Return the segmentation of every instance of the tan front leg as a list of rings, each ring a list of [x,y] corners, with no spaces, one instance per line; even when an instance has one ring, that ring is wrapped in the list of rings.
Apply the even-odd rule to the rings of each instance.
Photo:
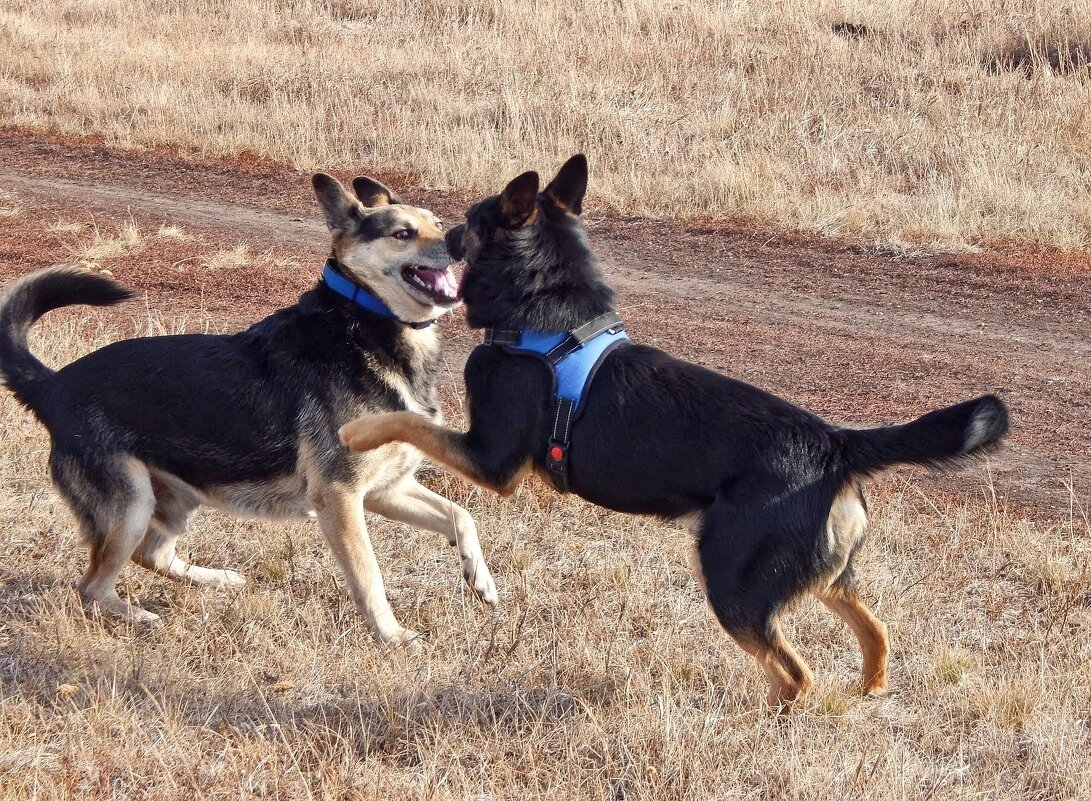
[[[489,488],[503,495],[510,495],[524,477],[526,466],[501,484],[485,475],[472,460],[465,447],[465,434],[436,424],[425,416],[403,411],[374,415],[365,415],[343,426],[339,431],[341,442],[355,451],[369,451],[392,442],[404,442],[414,446],[434,462],[478,485]]]
[[[346,583],[359,611],[380,641],[397,645],[407,644],[420,636],[417,632],[402,627],[395,618],[387,600],[383,581],[368,534],[364,518],[362,491],[342,485],[326,485],[312,492],[312,499],[322,531],[345,577]]]
[[[480,600],[492,606],[497,605],[497,591],[492,577],[482,555],[474,521],[464,508],[422,486],[415,479],[410,479],[380,494],[367,496],[364,501],[365,508],[386,518],[445,536],[449,544],[458,549],[464,579]]]

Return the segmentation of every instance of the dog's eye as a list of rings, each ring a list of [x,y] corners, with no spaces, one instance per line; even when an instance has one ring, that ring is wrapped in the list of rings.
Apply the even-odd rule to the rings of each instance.
[[[442,220],[435,220],[435,225],[438,230],[443,231],[444,229],[444,224]]]
[[[414,232],[408,229],[402,229],[397,231],[392,234],[393,238],[401,240],[407,240],[413,237]]]

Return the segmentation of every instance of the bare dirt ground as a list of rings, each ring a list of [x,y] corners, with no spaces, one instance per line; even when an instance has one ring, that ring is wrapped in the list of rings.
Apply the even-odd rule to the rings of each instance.
[[[1086,508],[1091,491],[1091,255],[999,247],[968,254],[884,253],[862,242],[804,237],[721,222],[696,223],[604,217],[591,208],[586,215],[597,251],[620,296],[619,307],[635,337],[783,395],[837,422],[865,425],[899,422],[938,406],[986,392],[999,393],[1011,407],[1014,428],[1007,448],[991,461],[997,491],[1011,505],[1039,513],[1068,513],[1073,501]],[[146,231],[173,224],[205,243],[231,249],[243,243],[251,253],[275,252],[280,262],[213,270],[191,258],[185,246],[167,241],[109,266],[118,279],[146,294],[150,308],[180,312],[197,309],[230,331],[292,301],[315,280],[328,241],[305,174],[264,162],[198,159],[165,153],[115,150],[89,139],[55,139],[9,131],[0,133],[0,189],[21,211],[0,223],[0,281],[65,259],[69,237],[47,229],[58,220],[74,220],[109,229],[130,220]],[[411,201],[434,209],[448,220],[458,220],[472,198],[412,189],[413,176],[381,175]],[[443,326],[453,368],[448,384],[456,384],[461,361],[478,338],[456,318]],[[285,270],[284,258],[299,266]]]

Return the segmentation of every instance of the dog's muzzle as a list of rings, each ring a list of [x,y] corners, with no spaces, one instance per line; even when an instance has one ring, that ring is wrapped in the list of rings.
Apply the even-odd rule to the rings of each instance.
[[[459,261],[465,258],[466,252],[462,241],[465,228],[465,224],[460,224],[448,230],[445,236],[445,241],[449,254],[454,260]]]

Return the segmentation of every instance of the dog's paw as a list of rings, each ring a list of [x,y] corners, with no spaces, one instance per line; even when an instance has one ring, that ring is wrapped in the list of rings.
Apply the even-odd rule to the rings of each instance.
[[[855,686],[856,691],[860,694],[866,697],[882,697],[888,695],[890,691],[886,678],[884,677],[864,682],[858,682]]]
[[[416,631],[406,628],[400,628],[393,631],[379,634],[378,637],[381,642],[391,647],[404,649],[410,653],[417,653],[423,648],[424,642],[423,635]]]
[[[146,610],[135,604],[127,601],[108,599],[92,600],[88,602],[92,615],[105,619],[120,621],[131,625],[148,629],[156,629],[162,627],[163,623],[159,615]]]
[[[226,590],[240,588],[246,584],[246,578],[239,573],[231,570],[207,568],[195,565],[187,565],[179,577],[194,585],[222,590]]]
[[[480,559],[463,559],[463,575],[466,582],[479,600],[491,607],[495,608],[498,603],[498,592],[490,572],[484,561]]]
[[[387,436],[383,424],[388,415],[365,415],[339,428],[339,437],[342,443],[353,450],[362,452],[372,450],[386,444],[392,440]]]
[[[208,585],[223,590],[240,588],[246,584],[246,578],[241,574],[232,570],[223,569],[219,570],[209,571],[216,574],[214,581]]]

